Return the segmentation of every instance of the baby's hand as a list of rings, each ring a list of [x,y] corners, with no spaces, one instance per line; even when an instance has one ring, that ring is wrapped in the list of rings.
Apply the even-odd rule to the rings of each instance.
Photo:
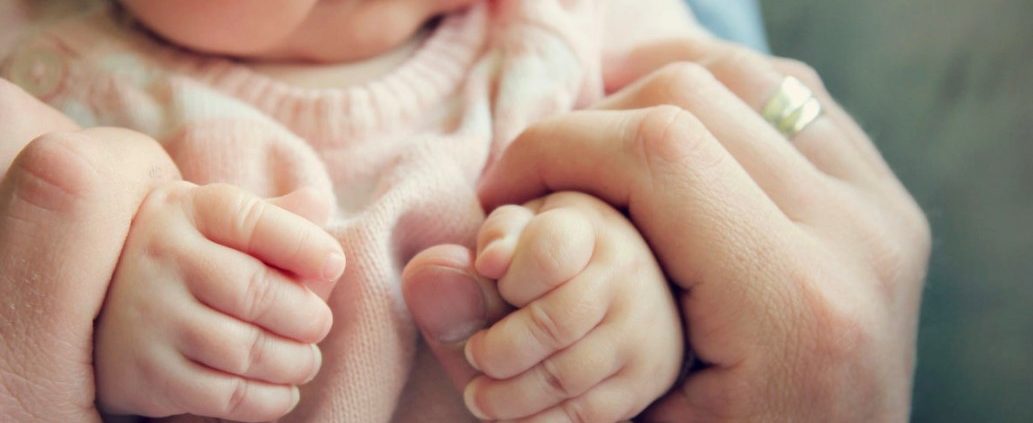
[[[136,214],[96,329],[95,364],[98,403],[104,412],[159,417],[185,413],[243,421],[275,420],[290,411],[299,401],[298,385],[313,379],[321,364],[321,354],[316,344],[326,336],[333,321],[331,312],[324,300],[344,270],[344,257],[339,243],[314,223],[274,205],[278,203],[314,220],[329,213],[310,190],[302,190],[269,202],[227,185],[196,186],[178,181],[153,191]]]
[[[489,216],[478,235],[477,271],[486,278],[497,279],[502,298],[520,309],[470,338],[465,349],[468,362],[483,373],[466,387],[464,395],[468,408],[481,419],[502,420],[601,422],[631,419],[670,388],[682,370],[683,338],[679,314],[665,278],[645,241],[623,215],[598,199],[584,194],[558,193],[521,206],[503,206]]]

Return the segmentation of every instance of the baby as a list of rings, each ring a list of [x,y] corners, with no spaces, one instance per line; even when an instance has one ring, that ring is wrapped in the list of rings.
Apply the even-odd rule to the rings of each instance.
[[[400,270],[418,251],[443,242],[477,245],[476,271],[497,282],[501,295],[516,311],[470,340],[467,359],[487,376],[466,389],[467,409],[480,419],[550,421],[564,417],[564,403],[583,397],[621,398],[613,420],[632,418],[671,387],[682,368],[684,343],[677,310],[662,272],[647,245],[622,213],[587,195],[561,192],[523,205],[498,208],[485,220],[473,190],[478,176],[531,122],[590,104],[627,83],[625,56],[661,38],[694,35],[690,16],[678,0],[626,1],[553,0],[476,2],[469,0],[330,1],[126,0],[119,5],[94,1],[73,14],[31,28],[4,60],[2,75],[85,126],[119,126],[143,132],[159,142],[184,179],[153,190],[136,213],[96,328],[95,361],[98,403],[105,412],[160,417],[186,414],[249,421],[290,418],[321,421],[458,420],[453,392],[419,345],[399,291]]]

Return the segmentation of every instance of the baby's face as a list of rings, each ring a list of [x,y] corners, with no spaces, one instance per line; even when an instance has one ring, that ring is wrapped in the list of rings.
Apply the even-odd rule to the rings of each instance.
[[[412,36],[431,18],[444,12],[470,4],[477,0],[121,0],[131,13],[154,31],[170,41],[198,51],[257,59],[299,61],[339,62],[362,59],[377,55],[403,43]]]

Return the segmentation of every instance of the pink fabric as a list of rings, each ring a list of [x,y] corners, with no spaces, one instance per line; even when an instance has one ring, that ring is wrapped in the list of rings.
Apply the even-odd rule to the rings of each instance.
[[[128,127],[147,133],[162,142],[187,179],[197,183],[228,182],[265,196],[281,195],[304,185],[320,189],[336,209],[328,230],[340,240],[348,257],[348,268],[330,300],[336,324],[322,345],[325,362],[317,380],[303,388],[303,401],[291,419],[318,421],[454,421],[471,418],[461,409],[461,402],[419,341],[399,291],[400,271],[411,256],[430,245],[447,242],[469,244],[484,215],[473,191],[478,176],[518,133],[535,120],[592,103],[603,95],[601,46],[604,9],[590,0],[503,0],[479,5],[445,19],[409,62],[377,81],[338,89],[300,89],[262,76],[226,59],[199,56],[165,45],[132,26],[106,5],[47,26],[23,39],[3,62],[2,75],[87,126],[104,125]]]

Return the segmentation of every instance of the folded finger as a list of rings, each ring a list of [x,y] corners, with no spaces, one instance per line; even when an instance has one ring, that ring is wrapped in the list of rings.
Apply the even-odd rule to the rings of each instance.
[[[506,301],[517,307],[522,307],[546,294],[579,274],[589,263],[595,250],[596,238],[596,229],[590,217],[574,208],[555,208],[544,211],[531,219],[519,237],[509,269],[498,282],[499,292]]]
[[[686,54],[693,60],[707,67],[717,78],[754,110],[760,111],[764,109],[788,76],[800,77],[818,100],[824,112],[812,123],[792,137],[792,144],[823,172],[841,179],[857,183],[870,183],[884,170],[873,166],[872,148],[859,148],[860,144],[867,142],[867,137],[856,138],[857,133],[848,130],[855,123],[844,113],[835,113],[839,106],[829,95],[812,69],[806,76],[801,72],[787,73],[789,66],[776,65],[776,60],[750,49],[719,41],[685,43]]]
[[[496,279],[502,278],[508,270],[521,233],[535,215],[535,210],[524,206],[512,205],[506,205],[495,210],[486,218],[479,231],[477,238],[477,248],[475,266],[478,273],[485,278]]]
[[[609,308],[611,297],[613,291],[608,268],[590,266],[575,279],[561,286],[547,295],[510,314],[487,329],[476,333],[467,341],[465,352],[467,359],[475,368],[494,379],[506,379],[522,373],[556,352],[566,348],[582,338],[603,321]]]
[[[326,196],[321,195],[320,191],[314,188],[309,187],[305,187],[293,191],[282,196],[268,199],[269,203],[302,217],[317,225],[325,225],[329,220],[332,207],[328,201]]]
[[[588,391],[580,396],[566,400],[558,405],[529,417],[507,421],[526,423],[579,422],[612,422],[628,420],[634,417],[648,405],[634,387],[629,387],[629,382],[624,376],[624,372],[621,372]]]
[[[217,244],[209,243],[207,248],[191,252],[190,263],[184,271],[189,290],[198,299],[213,309],[261,327],[283,337],[306,343],[320,342],[329,331],[332,324],[332,313],[327,304],[307,287],[283,273],[250,256]]]
[[[274,384],[303,384],[312,379],[318,371],[322,360],[321,353],[314,344],[304,344],[274,335],[258,327],[209,310],[200,309],[177,335],[180,351],[188,358],[213,369],[232,375]]]
[[[174,378],[168,382],[178,397],[173,400],[184,408],[183,412],[215,418],[247,422],[258,422],[275,420],[287,414],[296,406],[300,399],[300,390],[295,386],[271,384],[239,377],[221,372],[191,361],[184,360],[181,371],[173,373]]]
[[[251,194],[228,185],[217,184],[201,187],[197,190],[193,199],[195,222],[203,234],[216,242],[252,255],[269,264],[297,275],[304,279],[335,280],[343,273],[345,261],[342,249],[336,240],[320,228],[302,217],[275,206]]]
[[[538,413],[567,399],[579,396],[621,370],[623,366],[622,355],[619,350],[621,336],[609,326],[601,326],[587,335],[584,339],[544,360],[529,370],[507,380],[497,380],[482,376],[475,379],[465,388],[464,397],[468,408],[479,418],[495,420],[526,417]]]

